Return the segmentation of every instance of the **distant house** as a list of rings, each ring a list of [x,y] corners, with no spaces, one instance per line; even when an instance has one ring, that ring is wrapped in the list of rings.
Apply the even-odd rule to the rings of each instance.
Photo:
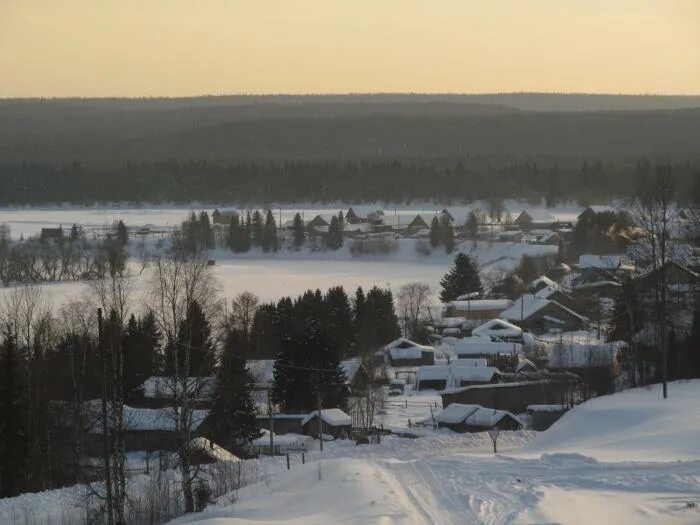
[[[529,285],[527,291],[535,296],[554,301],[556,301],[566,307],[575,311],[577,304],[575,300],[558,284],[545,276],[541,276]]]
[[[612,271],[602,268],[590,267],[584,269],[572,278],[571,283],[572,292],[577,296],[596,295],[611,297],[616,295],[622,286],[620,279]]]
[[[560,225],[557,219],[552,214],[545,210],[535,209],[521,211],[514,221],[514,223],[524,230],[541,229],[552,229]]]
[[[609,271],[616,275],[621,275],[630,274],[635,270],[634,266],[630,261],[628,257],[624,255],[599,255],[585,254],[579,256],[579,260],[577,266],[579,270],[594,269],[600,269]]]
[[[360,393],[366,390],[369,383],[369,373],[359,357],[348,359],[340,362],[340,367],[343,371],[346,378],[346,384],[350,393]]]
[[[179,408],[175,407],[155,409],[124,406],[123,415],[125,430],[125,451],[177,451],[180,441],[178,428]],[[85,407],[88,424],[85,448],[88,455],[95,456],[101,455],[103,444],[102,433],[103,429],[100,414],[101,406],[98,400],[86,402]],[[206,428],[205,422],[209,414],[208,410],[191,410],[190,431],[193,438],[202,436],[205,432]]]
[[[409,235],[417,232],[421,230],[425,230],[430,228],[432,222],[433,216],[430,216],[421,214],[417,214],[406,226],[404,229]]]
[[[340,409],[335,408],[321,410],[321,422],[323,434],[331,436],[335,439],[350,438],[352,429],[352,418]],[[319,424],[319,412],[315,411],[308,414],[302,422],[303,432],[305,435],[318,438]]]
[[[174,406],[179,396],[184,389],[196,408],[208,408],[211,404],[216,386],[216,377],[189,377],[186,382],[183,378],[177,378],[169,376],[153,376],[145,380],[138,390],[138,396],[134,403],[147,408],[162,408]]]
[[[492,429],[509,430],[517,430],[522,428],[522,424],[515,415],[507,411],[488,408],[478,405],[469,405],[457,403],[452,403],[437,415],[435,419],[440,428],[448,428],[454,431],[463,433],[468,432],[481,432]]]
[[[416,390],[443,390],[447,388],[458,388],[463,386],[476,385],[482,385],[488,383],[497,383],[500,375],[500,373],[497,368],[486,366],[466,366],[450,363],[449,365],[423,366],[418,369],[416,380]]]
[[[412,366],[433,365],[435,358],[435,351],[433,347],[421,345],[404,338],[399,338],[385,346],[385,351],[388,355],[390,363],[394,366]]]
[[[487,361],[497,356],[502,355],[516,356],[522,353],[522,346],[520,343],[499,341],[499,342],[492,341],[488,339],[479,337],[472,337],[459,340],[455,343],[455,350],[458,359],[487,359]]]
[[[361,217],[356,214],[356,213],[351,206],[347,211],[345,215],[345,221],[350,224],[357,224],[363,222]]]
[[[265,390],[270,388],[274,381],[274,371],[275,359],[264,359],[262,360],[247,360],[246,365],[247,369],[253,380],[253,388],[259,390]]]
[[[496,341],[517,342],[522,342],[523,329],[518,326],[501,319],[491,319],[472,330],[472,336],[482,337]]]
[[[308,415],[305,413],[289,414],[273,413],[271,416],[266,414],[261,414],[255,417],[261,428],[269,431],[271,426],[273,427],[273,432],[276,434],[303,434],[303,422]]]
[[[472,300],[456,300],[446,303],[444,309],[445,317],[462,317],[468,320],[483,320],[492,319],[499,316],[502,311],[510,307],[514,301],[507,299],[474,299]]]
[[[314,438],[296,433],[279,435],[275,432],[272,433],[272,440],[270,438],[270,434],[269,430],[263,429],[260,437],[251,441],[248,445],[248,451],[254,454],[265,455],[270,455],[270,447],[271,441],[273,446],[272,455],[283,455],[291,452],[310,451]]]
[[[555,329],[563,331],[573,331],[582,329],[587,325],[588,319],[556,301],[530,294],[522,295],[509,309],[502,312],[500,317],[529,330],[536,334],[546,333]]]
[[[63,233],[62,226],[58,228],[42,228],[40,235],[40,240],[43,241],[59,240],[63,238]]]
[[[590,220],[594,218],[596,214],[603,213],[616,213],[616,209],[610,206],[604,205],[590,205],[583,210],[577,217],[577,221]]]

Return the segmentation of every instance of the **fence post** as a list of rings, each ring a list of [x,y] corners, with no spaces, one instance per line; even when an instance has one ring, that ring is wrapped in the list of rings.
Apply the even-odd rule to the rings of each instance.
[[[408,403],[406,399],[405,401],[405,408],[409,407],[408,406]]]
[[[287,470],[290,470],[290,456],[288,452],[286,455]]]
[[[302,464],[305,464],[305,454],[306,453],[302,452]]]

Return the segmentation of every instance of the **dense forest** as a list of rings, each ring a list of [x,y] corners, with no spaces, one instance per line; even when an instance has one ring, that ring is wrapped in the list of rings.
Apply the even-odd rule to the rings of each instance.
[[[6,165],[0,168],[0,205],[63,203],[90,204],[98,202],[221,202],[251,203],[294,202],[375,202],[409,202],[413,200],[434,199],[446,204],[486,198],[525,198],[538,202],[544,197],[548,205],[575,199],[582,204],[632,196],[653,170],[653,165],[645,161],[624,165],[585,161],[575,166],[562,166],[555,162],[542,163],[530,162],[516,163],[500,167],[470,167],[462,163],[415,163],[403,161],[310,161],[219,164],[203,160],[188,161],[128,162],[112,167],[103,167],[75,162],[58,166],[30,163]],[[688,163],[674,164],[672,172],[680,196],[688,195],[698,177],[699,165]]]
[[[500,95],[398,95],[237,96],[166,99],[112,99],[0,100],[0,204],[114,201],[330,201],[405,201],[413,199],[467,200],[490,196],[590,200],[629,195],[647,164],[677,162],[676,175],[684,180],[696,175],[700,160],[700,98],[694,97],[522,94]]]

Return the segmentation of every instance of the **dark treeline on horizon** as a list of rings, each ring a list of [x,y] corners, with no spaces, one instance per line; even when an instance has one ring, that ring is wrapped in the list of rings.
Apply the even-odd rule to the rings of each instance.
[[[497,167],[466,168],[464,163],[413,163],[401,161],[309,161],[218,164],[204,160],[189,161],[128,162],[112,167],[101,167],[75,162],[59,166],[34,163],[0,165],[0,205],[71,203],[85,205],[103,202],[180,203],[196,201],[217,203],[316,202],[408,202],[414,200],[434,200],[446,203],[463,202],[486,198],[517,198],[538,201],[544,197],[549,206],[564,201],[576,200],[583,204],[633,196],[645,178],[653,173],[654,165],[644,159],[630,165],[583,161],[578,166],[561,166],[556,162],[523,162]],[[673,164],[672,173],[681,196],[700,175],[700,167],[689,162]]]

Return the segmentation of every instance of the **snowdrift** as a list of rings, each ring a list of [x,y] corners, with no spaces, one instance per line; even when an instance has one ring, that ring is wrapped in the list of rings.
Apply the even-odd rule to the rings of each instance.
[[[671,382],[668,386],[668,399],[663,400],[661,384],[626,391],[593,399],[571,410],[549,429],[539,435],[522,449],[519,453],[529,455],[568,453],[582,454],[603,461],[657,461],[700,460],[700,380]]]

